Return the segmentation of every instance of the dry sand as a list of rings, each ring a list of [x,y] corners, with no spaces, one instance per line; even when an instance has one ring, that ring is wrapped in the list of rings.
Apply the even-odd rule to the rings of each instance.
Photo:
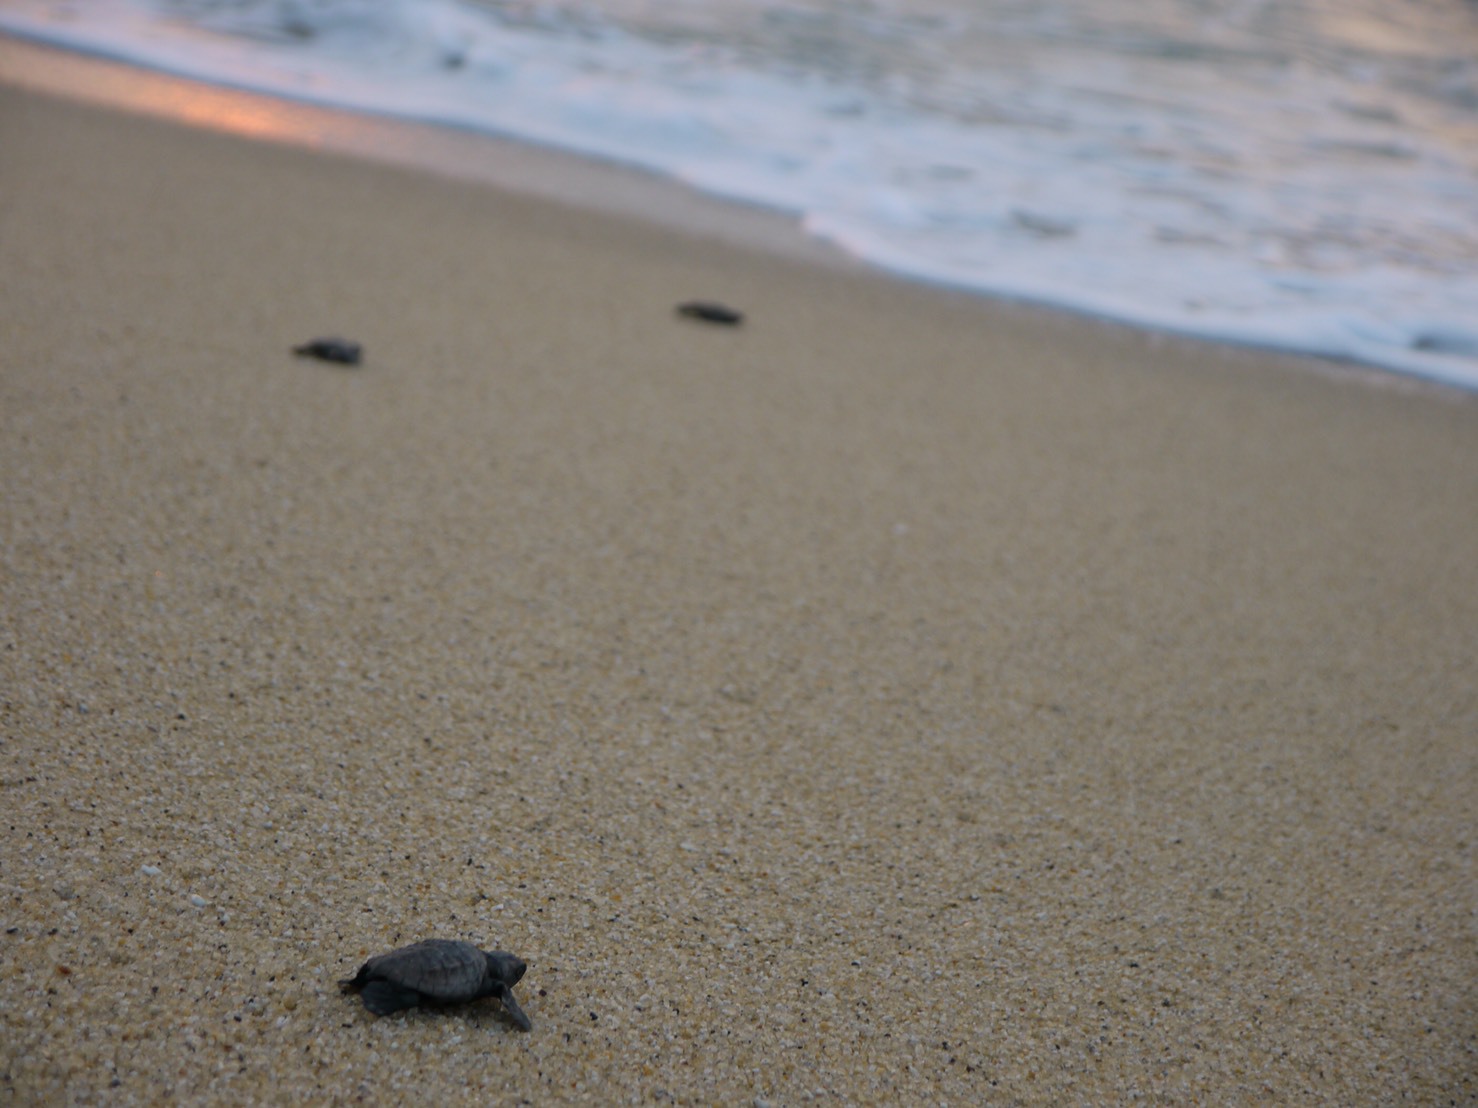
[[[0,96],[0,1098],[19,1103],[617,1102],[748,1103],[1473,1103],[1475,1085],[1475,739],[1478,729],[1478,402],[1433,391],[1380,388],[1306,363],[1187,343],[795,263],[612,217],[381,166],[241,140],[9,90]],[[522,1035],[493,1006],[375,1019],[335,988],[369,953],[438,934],[510,949],[531,963],[518,993],[535,1029]],[[369,358],[355,371],[294,359],[289,345],[328,332],[363,340]],[[750,312],[737,331],[677,319],[672,305],[693,295],[721,298]]]

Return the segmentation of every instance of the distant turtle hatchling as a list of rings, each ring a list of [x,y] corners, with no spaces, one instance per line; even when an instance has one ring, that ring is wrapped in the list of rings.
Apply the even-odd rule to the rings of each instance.
[[[359,993],[367,1010],[382,1016],[423,1004],[442,1005],[462,1003],[496,996],[514,1023],[525,1032],[531,1030],[531,1021],[514,998],[511,989],[525,974],[526,963],[511,953],[500,951],[486,952],[467,942],[435,939],[415,943],[369,959],[353,978],[340,981],[341,990]]]
[[[676,310],[679,315],[705,322],[731,326],[736,326],[742,323],[744,318],[743,313],[720,303],[707,301],[692,301],[678,305]]]
[[[293,347],[293,353],[302,356],[309,356],[322,360],[347,365],[359,365],[362,355],[362,348],[359,343],[337,338],[320,338]]]

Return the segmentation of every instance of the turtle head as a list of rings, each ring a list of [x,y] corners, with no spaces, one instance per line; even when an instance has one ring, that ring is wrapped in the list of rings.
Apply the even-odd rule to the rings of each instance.
[[[527,967],[524,961],[513,954],[501,951],[486,952],[488,976],[492,979],[510,988],[523,977]]]

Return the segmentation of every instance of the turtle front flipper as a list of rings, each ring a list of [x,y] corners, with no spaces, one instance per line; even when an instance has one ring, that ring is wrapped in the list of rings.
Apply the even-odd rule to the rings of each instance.
[[[374,1014],[380,1016],[388,1015],[401,1010],[418,1006],[421,1002],[423,996],[419,991],[381,979],[371,981],[362,987],[361,996],[365,1007]]]
[[[517,1002],[508,986],[501,984],[494,994],[501,1002],[505,1010],[514,1023],[522,1030],[526,1032],[531,1030],[532,1024],[530,1019]]]

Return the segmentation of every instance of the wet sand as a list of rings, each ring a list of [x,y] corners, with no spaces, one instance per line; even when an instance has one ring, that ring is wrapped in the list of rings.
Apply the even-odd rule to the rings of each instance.
[[[1478,781],[1478,404],[1470,397],[951,295],[433,175],[270,145],[0,87],[0,1095],[21,1102],[805,1103],[1466,1103],[1475,1089],[1474,799]],[[529,960],[517,993],[534,1029],[521,1034],[493,1005],[375,1019],[335,987],[371,953],[430,936],[471,939]],[[335,333],[366,344],[357,370],[293,357],[291,345]],[[679,319],[673,305],[702,296],[744,309],[740,329]]]

